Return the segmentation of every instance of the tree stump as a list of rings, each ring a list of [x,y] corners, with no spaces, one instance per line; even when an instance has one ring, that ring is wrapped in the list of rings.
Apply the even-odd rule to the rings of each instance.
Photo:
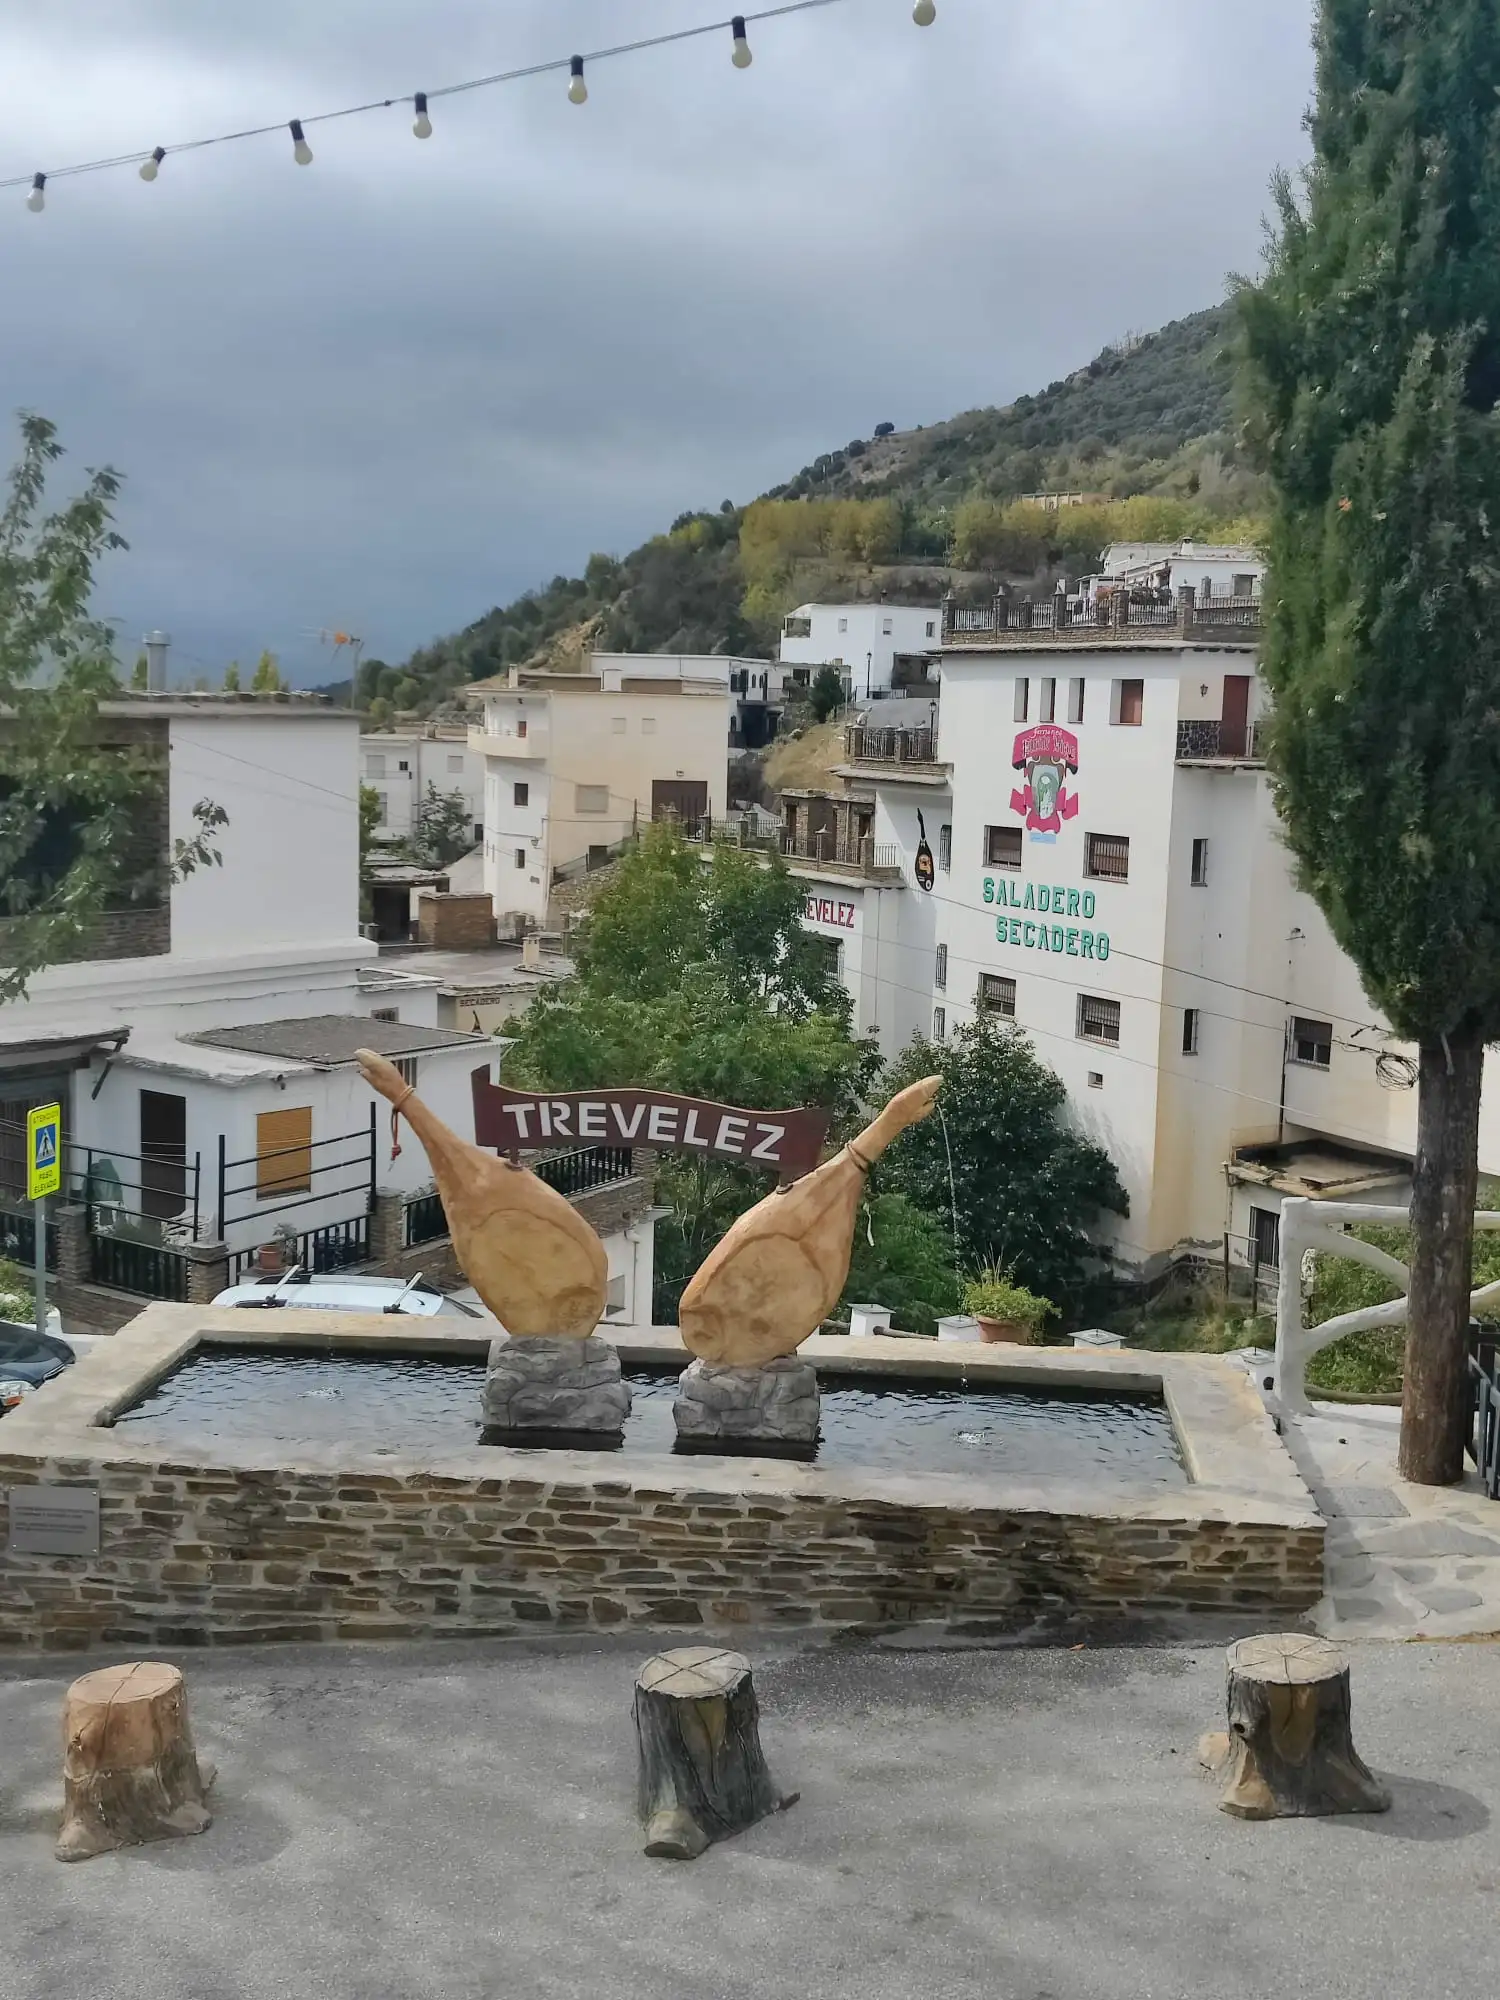
[[[1326,1639],[1298,1634],[1256,1636],[1228,1648],[1228,1735],[1206,1737],[1199,1753],[1204,1764],[1227,1777],[1220,1810],[1248,1820],[1388,1811],[1392,1800],[1358,1756],[1352,1743],[1349,1663]]]
[[[795,1803],[799,1794],[783,1795],[767,1770],[758,1735],[759,1712],[748,1660],[734,1652],[707,1646],[675,1649],[648,1659],[637,1677],[634,1706],[639,1755],[639,1813],[646,1830],[646,1855],[676,1859],[694,1859],[711,1844]]]
[[[156,1662],[139,1662],[97,1670],[75,1681],[67,1693],[64,1714],[64,1818],[55,1854],[62,1861],[80,1860],[123,1846],[203,1832],[212,1821],[204,1796],[213,1779],[212,1767],[200,1769],[190,1732],[183,1677],[176,1667]]]

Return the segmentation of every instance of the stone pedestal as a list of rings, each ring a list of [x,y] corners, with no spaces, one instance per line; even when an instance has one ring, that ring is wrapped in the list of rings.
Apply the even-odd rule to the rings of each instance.
[[[585,1339],[536,1337],[499,1338],[491,1345],[484,1394],[484,1420],[488,1430],[619,1434],[631,1407],[631,1391],[623,1381],[618,1353],[611,1343],[592,1335]]]
[[[681,1377],[674,1412],[678,1438],[691,1442],[715,1440],[813,1445],[819,1432],[820,1404],[816,1373],[812,1365],[793,1356],[775,1359],[761,1366],[735,1366],[695,1360]]]

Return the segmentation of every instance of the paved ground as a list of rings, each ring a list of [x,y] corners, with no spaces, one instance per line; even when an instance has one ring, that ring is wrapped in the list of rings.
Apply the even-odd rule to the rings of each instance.
[[[1400,1411],[1389,1407],[1321,1405],[1313,1416],[1288,1422],[1283,1435],[1327,1522],[1327,1596],[1312,1617],[1318,1629],[1338,1638],[1454,1637],[1500,1635],[1500,1505],[1485,1497],[1471,1465],[1463,1485],[1442,1490],[1413,1486],[1396,1477]]]
[[[765,2000],[1121,2000],[1258,2000],[1269,1991],[1334,2000],[1490,2000],[1500,1897],[1500,1647],[1359,1647],[1354,1718],[1363,1754],[1395,1784],[1396,1809],[1386,1818],[1249,1825],[1221,1816],[1192,1756],[1198,1733],[1221,1717],[1223,1657],[1217,1646],[1125,1651],[900,1652],[888,1646],[799,1653],[755,1645],[768,1751],[802,1803],[688,1866],[645,1860],[633,1820],[630,1687],[641,1649],[594,1642],[573,1647],[191,1655],[186,1661],[200,1746],[220,1764],[219,1819],[205,1836],[66,1867],[53,1862],[60,1697],[79,1660],[1,1677],[0,1865],[7,1915],[0,1984],[3,2000],[472,2000]]]

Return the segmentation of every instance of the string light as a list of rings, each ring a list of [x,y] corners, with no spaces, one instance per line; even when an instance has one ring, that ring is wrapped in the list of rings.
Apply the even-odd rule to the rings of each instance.
[[[53,168],[50,172],[0,177],[0,190],[29,187],[26,206],[36,213],[45,208],[44,189],[48,180],[134,166],[143,180],[153,181],[167,152],[182,153],[269,135],[283,129],[290,129],[297,164],[310,165],[314,157],[303,126],[340,120],[410,101],[416,114],[412,130],[419,139],[431,136],[428,100],[514,82],[569,69],[569,100],[578,105],[588,102],[585,64],[722,33],[726,24],[732,29],[734,66],[747,69],[753,60],[746,25],[845,4],[849,0],[783,0],[751,13],[668,32],[595,50],[591,54],[549,60],[465,80],[410,97],[388,97],[345,106],[301,120],[253,126],[154,149],[148,154],[139,150]],[[936,0],[915,0],[912,17],[919,26],[929,26],[936,20]]]

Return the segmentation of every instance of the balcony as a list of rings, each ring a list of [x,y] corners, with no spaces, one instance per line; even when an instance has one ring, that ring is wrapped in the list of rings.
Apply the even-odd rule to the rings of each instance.
[[[904,879],[901,850],[896,844],[876,844],[872,837],[866,836],[852,843],[840,840],[835,832],[791,833],[783,832],[781,851],[794,873],[811,870],[823,875],[832,875],[873,882],[890,882]]]
[[[1263,724],[1254,721],[1247,725],[1211,719],[1178,721],[1177,730],[1176,762],[1181,765],[1196,766],[1239,765],[1259,768],[1265,764]]]
[[[548,731],[530,731],[524,738],[511,733],[490,732],[485,725],[470,725],[467,734],[468,749],[489,757],[532,761],[545,759],[548,752]]]
[[[1192,588],[1184,588],[1175,599],[1138,601],[1122,590],[1093,604],[1056,595],[1032,600],[1001,597],[979,607],[960,607],[948,602],[944,608],[943,642],[946,649],[973,647],[987,650],[1057,644],[1090,647],[1101,644],[1134,645],[1156,640],[1221,645],[1255,645],[1261,632],[1262,607],[1259,598],[1199,598]]]
[[[883,768],[913,768],[931,773],[939,766],[937,732],[930,727],[910,729],[856,725],[845,730],[845,755],[848,763]]]

